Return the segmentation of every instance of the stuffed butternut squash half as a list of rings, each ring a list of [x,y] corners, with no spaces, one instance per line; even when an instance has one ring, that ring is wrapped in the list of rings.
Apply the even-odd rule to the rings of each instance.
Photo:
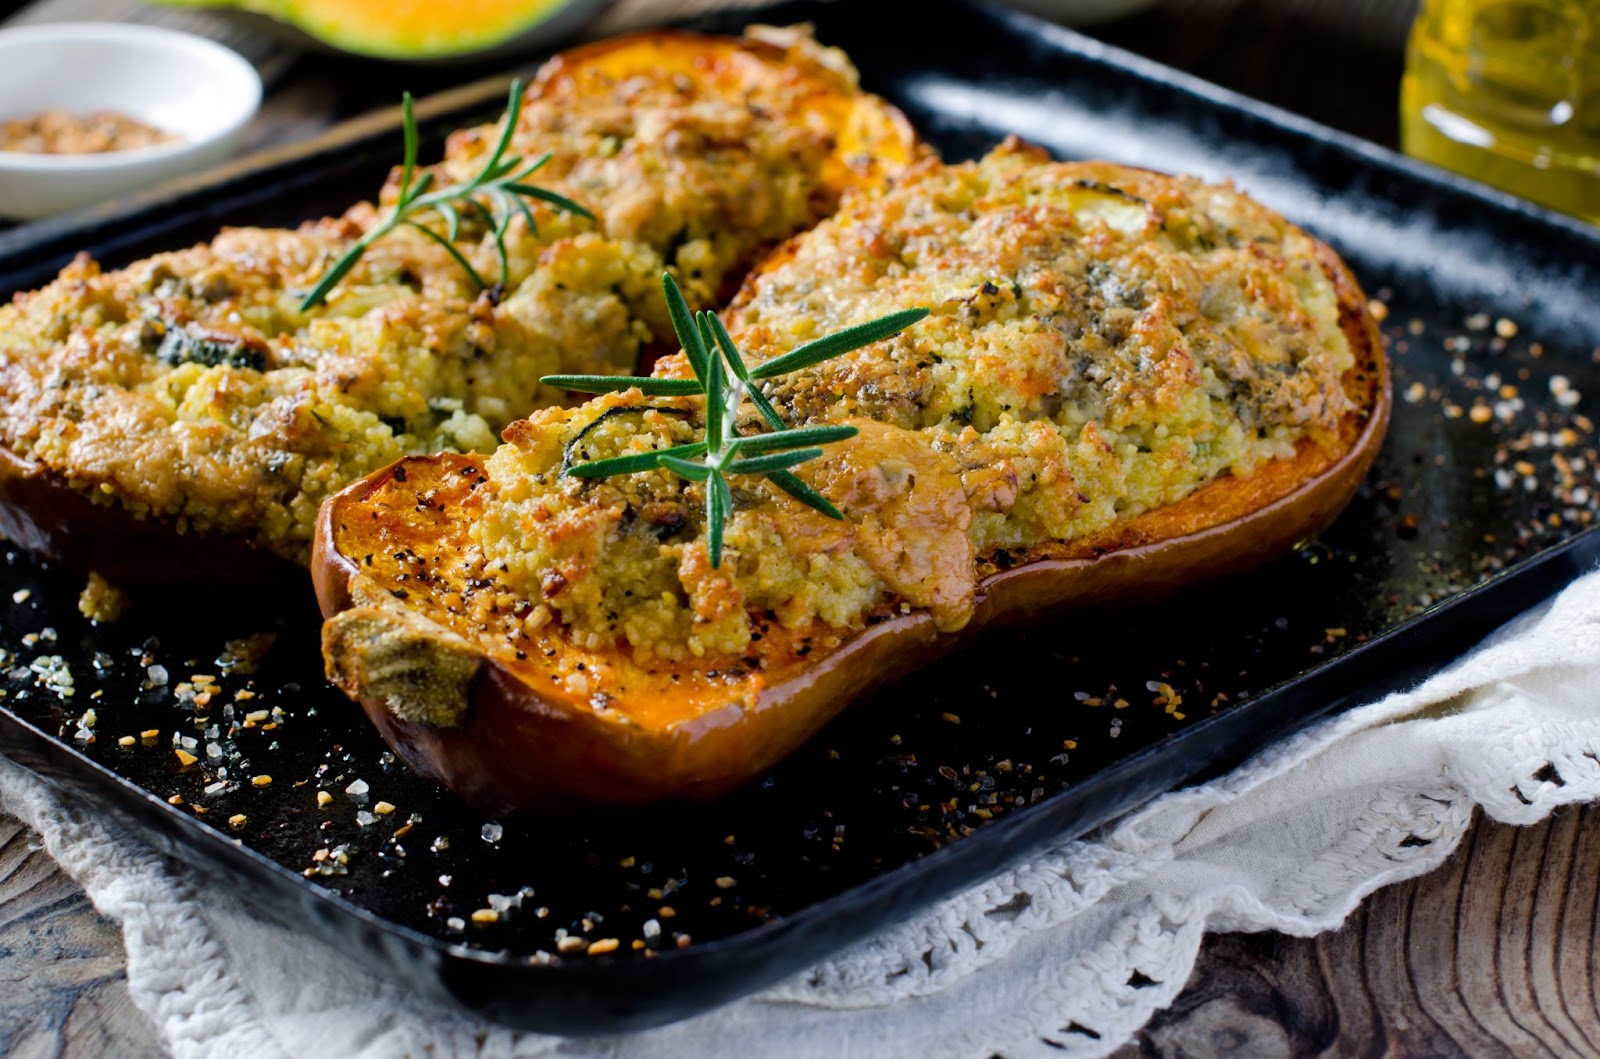
[[[389,743],[414,767],[488,811],[630,805],[719,795],[761,774],[870,687],[945,653],[986,626],[1051,610],[1147,598],[1266,561],[1325,528],[1353,494],[1379,448],[1389,413],[1389,380],[1380,337],[1354,278],[1330,249],[1232,188],[1104,164],[1060,164],[1012,142],[976,164],[920,164],[885,193],[860,196],[757,268],[723,321],[693,314],[667,282],[683,353],[577,407],[545,410],[511,425],[493,453],[406,458],[343,490],[320,510],[314,564],[328,677],[362,703]],[[605,380],[563,378],[556,384],[605,391]]]
[[[743,40],[660,32],[599,43],[554,58],[497,123],[454,133],[437,165],[420,166],[408,102],[405,165],[396,168],[378,201],[294,230],[227,229],[212,242],[108,272],[82,257],[49,286],[0,308],[0,531],[21,545],[92,568],[127,586],[284,580],[272,560],[306,564],[317,505],[340,487],[408,453],[491,448],[506,424],[566,396],[538,379],[562,371],[623,373],[673,333],[657,296],[659,275],[670,270],[696,306],[724,303],[752,264],[778,243],[832,212],[845,190],[873,186],[923,153],[902,115],[858,88],[849,62],[799,32],[768,29]]]

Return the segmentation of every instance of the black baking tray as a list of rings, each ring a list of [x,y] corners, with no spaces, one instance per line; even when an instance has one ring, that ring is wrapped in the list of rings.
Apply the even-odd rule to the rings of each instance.
[[[1384,307],[1397,391],[1393,431],[1367,486],[1328,534],[1259,571],[1154,607],[1075,622],[1043,622],[947,660],[856,707],[757,785],[721,803],[602,821],[482,819],[395,762],[352,706],[321,681],[312,601],[244,613],[226,597],[174,601],[174,612],[94,628],[75,614],[76,578],[9,552],[0,599],[0,750],[55,781],[73,800],[102,806],[266,915],[326,940],[419,992],[521,1027],[572,1034],[612,1033],[680,1019],[773,983],[1044,847],[1081,835],[1167,789],[1223,770],[1297,727],[1427,677],[1508,617],[1555,592],[1600,559],[1592,392],[1600,391],[1600,237],[1592,230],[1020,14],[954,0],[878,0],[851,4],[796,3],[708,21],[718,31],[750,22],[812,21],[821,40],[851,52],[868,87],[893,99],[950,159],[975,155],[1014,131],[1065,157],[1093,156],[1233,180],[1334,243]],[[338,130],[323,140],[110,209],[0,234],[0,290],[35,288],[80,249],[113,264],[192,241],[227,223],[294,223],[371,193],[398,152],[393,113]],[[423,106],[425,140],[435,150],[445,129],[492,115],[503,86],[475,85]],[[277,637],[255,670],[216,663],[225,640],[267,632]],[[611,955],[562,954],[560,934],[620,943]],[[172,740],[188,740],[200,763],[180,769]],[[209,702],[196,699],[194,674],[217,677]],[[472,923],[477,908],[501,911],[495,923]]]

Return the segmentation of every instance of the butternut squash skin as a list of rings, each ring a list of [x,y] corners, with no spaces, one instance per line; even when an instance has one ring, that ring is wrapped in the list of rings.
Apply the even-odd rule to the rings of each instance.
[[[183,533],[169,522],[140,518],[121,506],[98,505],[39,462],[0,446],[0,536],[25,550],[82,572],[94,571],[118,587],[152,599],[189,586],[227,586],[232,593],[255,597],[282,596],[305,591],[302,568],[241,538]]]
[[[475,640],[440,600],[461,588],[448,569],[466,542],[466,521],[450,516],[482,479],[476,457],[451,455],[403,460],[332,497],[320,511],[313,562],[329,679],[359,701],[390,745],[413,767],[486,812],[618,809],[664,801],[716,798],[763,774],[865,692],[955,649],[989,627],[1056,611],[1149,600],[1268,561],[1327,527],[1355,493],[1381,446],[1391,407],[1390,376],[1379,333],[1356,281],[1331,250],[1318,244],[1318,260],[1338,290],[1342,327],[1357,357],[1343,381],[1358,410],[1345,417],[1333,449],[1303,441],[1294,457],[1272,461],[1248,476],[1217,479],[1186,498],[1070,544],[1046,544],[1004,567],[985,566],[974,620],[957,634],[940,633],[928,612],[882,613],[863,630],[834,642],[774,626],[763,630],[760,669],[713,676],[691,666],[637,665],[617,649],[582,651],[546,627],[519,659],[501,641]],[[594,678],[577,685],[557,678],[576,658]],[[443,573],[421,583],[412,576],[417,568]]]

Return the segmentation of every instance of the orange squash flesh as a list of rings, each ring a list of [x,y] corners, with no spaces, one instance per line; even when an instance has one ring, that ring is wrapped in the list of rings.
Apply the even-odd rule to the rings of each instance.
[[[854,636],[764,627],[754,663],[640,663],[621,649],[582,650],[549,624],[516,647],[501,637],[484,637],[453,607],[467,572],[451,569],[466,549],[471,494],[483,480],[476,457],[451,455],[405,460],[348,488],[322,507],[315,541],[314,578],[324,615],[324,651],[330,679],[360,701],[389,744],[416,769],[488,812],[616,807],[719,796],[760,775],[869,689],[949,652],[990,626],[1058,610],[1154,599],[1178,589],[1261,564],[1323,530],[1353,496],[1381,445],[1390,412],[1390,380],[1379,334],[1355,280],[1330,249],[1319,247],[1320,263],[1338,289],[1342,327],[1357,357],[1343,381],[1358,411],[1346,416],[1332,448],[1302,441],[1294,457],[1272,461],[1246,477],[1220,477],[1180,502],[1125,521],[1090,539],[1041,546],[1014,564],[984,567],[974,620],[958,634],[940,633],[927,612],[883,613]]]

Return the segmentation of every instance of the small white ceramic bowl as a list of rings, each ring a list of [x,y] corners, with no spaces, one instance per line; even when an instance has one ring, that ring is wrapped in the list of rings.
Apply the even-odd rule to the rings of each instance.
[[[61,23],[0,30],[0,119],[26,118],[51,109],[83,114],[110,109],[177,135],[178,141],[155,146],[96,154],[51,155],[0,150],[0,217],[33,219],[112,198],[162,180],[206,168],[236,152],[246,125],[260,106],[262,86],[254,67],[229,49],[194,35],[148,26],[111,23]]]

